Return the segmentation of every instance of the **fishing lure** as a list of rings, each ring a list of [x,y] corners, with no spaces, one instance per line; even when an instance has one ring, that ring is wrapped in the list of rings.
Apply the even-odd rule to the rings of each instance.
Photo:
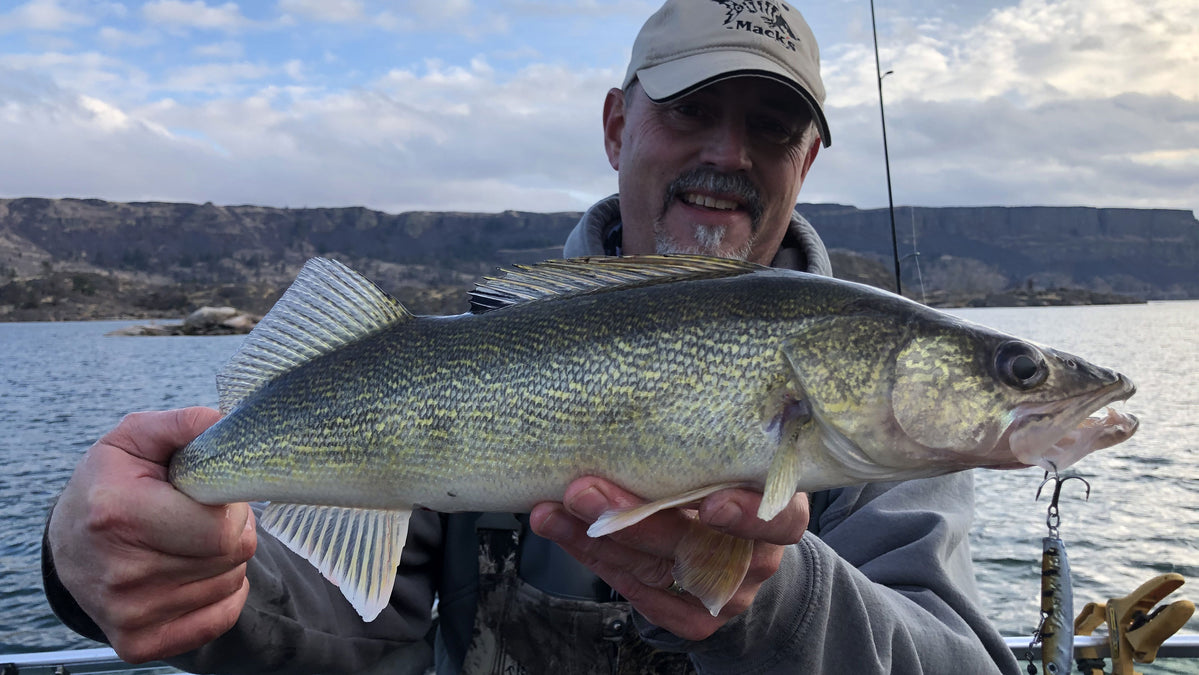
[[[1069,562],[1064,542],[1059,535],[1060,516],[1058,504],[1063,483],[1071,479],[1078,479],[1086,485],[1086,498],[1089,499],[1090,483],[1078,476],[1061,477],[1056,472],[1051,476],[1047,475],[1038,490],[1036,497],[1038,500],[1045,485],[1051,481],[1056,483],[1048,511],[1047,519],[1048,535],[1042,539],[1041,608],[1040,623],[1034,634],[1030,649],[1028,672],[1033,675],[1037,672],[1031,658],[1031,650],[1038,642],[1042,642],[1042,665],[1047,675],[1067,675],[1073,668],[1074,615],[1072,585]]]

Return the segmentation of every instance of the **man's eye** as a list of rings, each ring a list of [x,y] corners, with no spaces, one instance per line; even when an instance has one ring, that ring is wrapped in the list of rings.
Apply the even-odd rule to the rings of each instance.
[[[681,116],[691,118],[697,118],[702,116],[704,112],[703,107],[698,104],[690,102],[676,104],[674,107],[675,112]]]
[[[797,133],[795,126],[773,118],[759,118],[752,121],[752,129],[761,139],[771,143],[784,144],[792,142],[796,139]]]

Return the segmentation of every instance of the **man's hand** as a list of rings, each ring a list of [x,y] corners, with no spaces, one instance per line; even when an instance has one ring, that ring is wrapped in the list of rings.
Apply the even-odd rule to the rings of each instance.
[[[688,640],[703,640],[751,605],[762,583],[777,571],[782,559],[783,547],[798,542],[808,525],[809,511],[806,496],[798,493],[789,506],[769,522],[755,517],[762,496],[754,491],[736,489],[724,490],[706,497],[698,507],[698,521],[724,533],[755,541],[749,570],[740,588],[716,618],[695,597],[667,590],[672,583],[676,548],[697,514],[673,509],[660,512],[631,527],[601,538],[590,538],[585,530],[603,512],[612,508],[629,508],[645,501],[598,477],[583,477],[570,484],[561,503],[539,503],[529,515],[533,532],[552,540],[602,578],[650,622]]]
[[[234,625],[247,597],[246,562],[256,550],[254,518],[247,504],[212,506],[199,505],[167,483],[169,457],[221,417],[216,411],[204,407],[131,414],[87,451],[55,506],[48,528],[50,548],[59,579],[85,612],[96,622],[121,658],[134,663],[170,657],[198,647],[220,636]]]

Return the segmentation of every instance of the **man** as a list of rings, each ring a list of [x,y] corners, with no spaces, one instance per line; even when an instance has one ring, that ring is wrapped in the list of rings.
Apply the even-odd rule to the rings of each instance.
[[[970,474],[801,495],[770,523],[755,518],[759,494],[730,489],[706,498],[693,516],[705,525],[754,541],[753,562],[741,588],[717,617],[672,582],[673,551],[692,515],[665,511],[612,536],[592,540],[584,530],[602,510],[641,502],[615,485],[589,476],[573,482],[561,502],[540,504],[528,515],[415,513],[390,605],[374,623],[362,623],[332,586],[270,536],[258,533],[249,506],[205,507],[190,501],[164,481],[170,455],[218,419],[214,410],[193,409],[130,416],[88,452],[51,515],[43,555],[48,598],[63,621],[83,634],[110,641],[125,659],[171,658],[185,669],[226,672],[351,672],[373,667],[391,672],[420,672],[434,656],[438,672],[971,672],[1016,671],[1015,662],[974,601],[967,536],[973,506]],[[701,252],[829,274],[828,256],[813,229],[793,212],[797,194],[821,144],[830,142],[815,40],[799,13],[780,2],[729,3],[712,0],[670,0],[641,29],[622,89],[609,91],[603,113],[606,152],[618,174],[620,193],[590,208],[566,244],[565,255]],[[440,609],[433,650],[425,640],[435,591]]]

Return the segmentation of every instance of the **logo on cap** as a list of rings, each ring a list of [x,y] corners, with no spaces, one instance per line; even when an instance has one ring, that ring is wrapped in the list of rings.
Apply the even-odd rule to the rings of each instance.
[[[801,40],[793,31],[776,3],[769,0],[711,0],[726,9],[724,24],[726,29],[745,31],[771,39],[792,51],[796,51],[796,43]]]

